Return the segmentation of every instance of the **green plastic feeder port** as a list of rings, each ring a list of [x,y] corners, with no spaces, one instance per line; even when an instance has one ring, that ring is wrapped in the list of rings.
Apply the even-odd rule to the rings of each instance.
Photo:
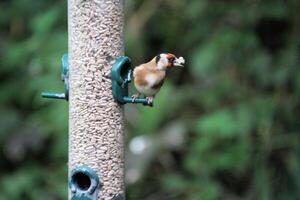
[[[68,54],[64,54],[62,57],[61,64],[61,79],[64,83],[64,93],[60,93],[46,92],[42,92],[41,96],[45,98],[60,99],[64,99],[68,101],[69,95],[69,67],[68,58]]]
[[[98,194],[101,187],[101,185],[98,177],[95,171],[94,171],[90,168],[84,165],[81,165],[72,170],[70,175],[69,182],[69,187],[71,191],[71,200],[97,200],[98,198]]]
[[[140,98],[132,99],[134,98],[128,96],[128,83],[130,83],[132,79],[132,74],[131,61],[127,56],[123,56],[118,58],[112,66],[111,74],[112,84],[112,93],[114,98],[117,102],[121,104],[132,103],[143,103],[141,104],[152,106],[152,104],[149,104],[147,100],[144,98]]]

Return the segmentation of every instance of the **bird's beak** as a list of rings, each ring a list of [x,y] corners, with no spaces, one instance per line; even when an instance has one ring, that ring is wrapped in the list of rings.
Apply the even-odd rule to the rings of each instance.
[[[177,66],[184,67],[185,61],[183,57],[178,57],[180,58],[176,58],[173,63],[173,66]]]

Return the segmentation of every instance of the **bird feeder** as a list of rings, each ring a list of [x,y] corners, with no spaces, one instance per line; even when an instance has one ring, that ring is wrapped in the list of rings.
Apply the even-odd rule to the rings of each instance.
[[[97,175],[95,171],[94,171],[90,168],[86,166],[82,165],[83,166],[79,166],[72,170],[69,180],[69,185],[71,193],[71,200],[97,200],[98,198],[98,191],[101,187],[101,184]]]
[[[45,98],[60,99],[64,99],[68,101],[69,97],[69,69],[68,58],[68,54],[64,54],[62,57],[61,62],[61,80],[63,81],[64,85],[64,92],[62,93],[46,92],[42,92],[41,96]]]

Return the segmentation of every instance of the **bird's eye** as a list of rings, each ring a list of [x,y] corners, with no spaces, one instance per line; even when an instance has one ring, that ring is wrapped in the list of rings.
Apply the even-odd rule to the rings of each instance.
[[[173,56],[172,58],[167,59],[170,61],[168,62],[172,62],[173,63],[175,59]]]

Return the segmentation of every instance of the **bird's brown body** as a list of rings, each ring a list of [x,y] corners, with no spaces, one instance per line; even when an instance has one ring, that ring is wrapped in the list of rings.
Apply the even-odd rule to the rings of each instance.
[[[153,59],[149,62],[141,65],[135,68],[133,72],[134,82],[135,86],[139,93],[143,94],[147,96],[154,96],[160,89],[164,82],[166,74],[166,70],[158,70],[156,66],[155,59]]]
[[[146,63],[140,65],[135,68],[133,72],[134,84],[138,92],[138,94],[131,96],[134,98],[132,99],[138,98],[140,94],[146,95],[145,96],[149,103],[152,103],[153,99],[156,94],[160,89],[164,82],[166,75],[166,69],[175,66],[183,66],[184,62],[184,60],[181,56],[178,60],[175,55],[171,54],[162,53],[153,58],[152,60]]]

